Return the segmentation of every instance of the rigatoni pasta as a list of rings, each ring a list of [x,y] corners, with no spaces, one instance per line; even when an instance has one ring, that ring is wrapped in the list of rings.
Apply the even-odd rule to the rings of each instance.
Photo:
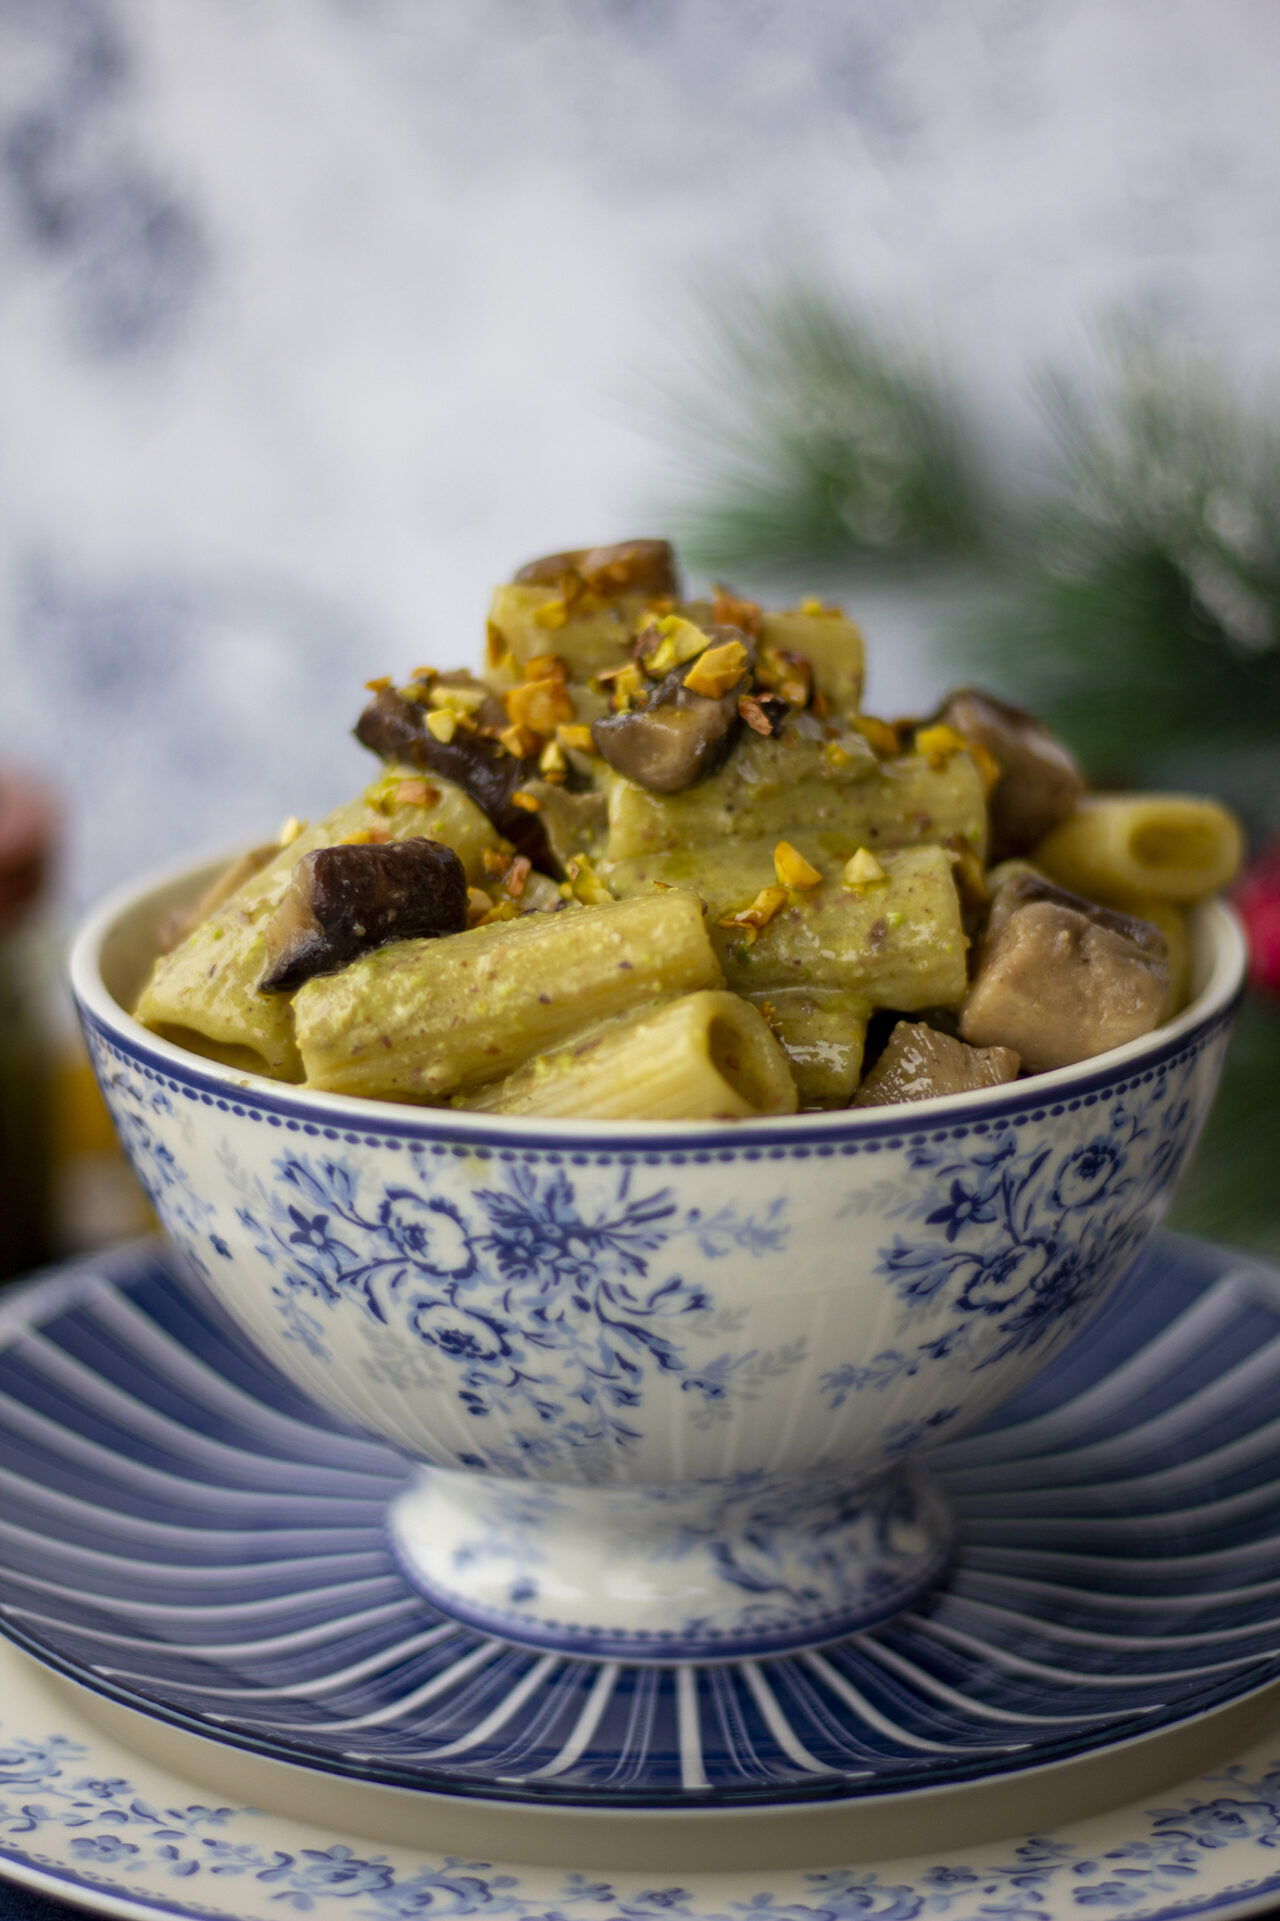
[[[398,943],[376,950],[342,971],[307,982],[293,998],[297,1041],[309,1084],[332,1092],[408,1100],[431,1100],[475,1087],[513,1071],[584,1028],[669,996],[721,985],[723,978],[695,896],[674,890],[575,914],[535,914],[470,930],[449,939]]]
[[[1227,886],[1239,868],[1243,851],[1240,825],[1227,809],[1212,800],[1183,795],[1137,793],[1083,795],[1073,812],[1036,849],[1036,861],[1052,878],[1097,900],[1123,900],[1142,895],[1186,905],[1205,898]]]
[[[726,991],[701,991],[614,1021],[532,1061],[512,1075],[458,1102],[478,1111],[558,1118],[587,1114],[599,1119],[709,1120],[792,1113],[798,1106],[797,1087],[784,1052],[760,1013],[740,996]]]
[[[174,1041],[225,1063],[333,1093],[543,1118],[721,1120],[958,1093],[1085,1057],[1143,1033],[1179,1008],[1189,987],[1186,906],[1229,882],[1241,857],[1239,825],[1215,802],[1182,795],[1090,795],[1069,752],[1032,716],[974,689],[956,689],[930,717],[892,723],[863,711],[864,643],[855,624],[816,600],[776,613],[723,587],[704,600],[682,598],[671,548],[654,540],[545,555],[493,595],[482,676],[419,667],[403,686],[377,680],[355,732],[385,765],[364,793],[314,826],[292,829],[226,876],[152,972],[137,1018]],[[881,1054],[910,1068],[863,1077]]]

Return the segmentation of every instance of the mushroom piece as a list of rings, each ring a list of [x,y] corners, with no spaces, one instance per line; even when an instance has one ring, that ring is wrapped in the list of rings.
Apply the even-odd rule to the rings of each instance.
[[[609,545],[560,552],[537,558],[519,569],[514,576],[514,584],[557,586],[566,574],[576,574],[590,591],[604,599],[633,595],[649,598],[679,598],[679,584],[674,551],[669,541],[657,539],[637,539]]]
[[[1163,935],[1150,923],[1104,908],[1028,875],[1006,882],[995,897],[981,945],[977,972],[961,1011],[960,1032],[974,1046],[1006,1046],[1017,1050],[1027,1071],[1037,1073],[1085,1060],[1155,1029],[1162,1017],[1169,986],[1168,949]]]
[[[550,871],[547,838],[537,815],[514,804],[511,796],[538,773],[538,757],[515,758],[495,739],[459,730],[451,741],[439,741],[426,727],[424,709],[389,687],[378,692],[362,713],[353,732],[362,744],[389,761],[404,761],[453,781],[489,816],[499,834],[511,841],[536,867]]]
[[[1021,1064],[1018,1053],[1005,1046],[975,1047],[924,1024],[899,1020],[878,1059],[855,1092],[852,1105],[862,1107],[917,1101],[1006,1083],[1016,1079]]]
[[[385,843],[349,843],[316,850],[299,859],[280,905],[265,930],[267,965],[258,987],[263,992],[289,992],[317,974],[338,971],[368,951],[393,941],[436,937],[465,930],[467,922],[467,885],[464,865],[452,850],[438,842],[417,838]]]
[[[747,664],[740,678],[722,694],[700,694],[683,684],[692,667],[688,661],[672,670],[652,691],[646,705],[604,717],[591,725],[596,749],[611,767],[651,792],[678,793],[720,769],[742,725],[738,703],[751,686],[752,646],[740,631],[729,627],[706,628],[712,647],[736,641],[747,651]]]
[[[964,739],[986,748],[1001,771],[989,799],[992,843],[990,857],[993,862],[1029,851],[1070,814],[1085,785],[1081,771],[1067,748],[1033,715],[973,688],[962,688],[950,693],[935,719]]]

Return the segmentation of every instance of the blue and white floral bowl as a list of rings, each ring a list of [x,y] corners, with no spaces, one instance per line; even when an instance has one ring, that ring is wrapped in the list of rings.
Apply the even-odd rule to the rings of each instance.
[[[1195,1001],[1173,1024],[1095,1061],[1002,1088],[898,1108],[723,1125],[546,1123],[367,1102],[292,1088],[210,1063],[146,1032],[125,1012],[145,972],[158,919],[208,878],[206,869],[137,887],[105,904],[77,940],[71,970],[88,1042],[122,1142],[168,1231],[225,1308],[275,1364],[328,1410],[422,1464],[388,1518],[401,1563],[432,1600],[464,1620],[513,1640],[603,1658],[710,1659],[816,1644],[892,1616],[937,1580],[952,1546],[947,1504],[915,1457],[973,1424],[1045,1364],[1124,1273],[1162,1214],[1212,1100],[1243,981],[1245,949],[1237,921],[1216,903],[1199,910],[1195,930]]]

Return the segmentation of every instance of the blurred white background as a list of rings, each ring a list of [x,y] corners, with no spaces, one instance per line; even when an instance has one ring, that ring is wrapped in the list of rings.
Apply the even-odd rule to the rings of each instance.
[[[662,502],[685,491],[656,430],[662,392],[688,363],[691,282],[758,260],[814,261],[884,313],[961,353],[994,424],[1018,439],[1033,366],[1075,352],[1088,319],[1119,303],[1170,318],[1250,373],[1273,365],[1280,296],[1280,8],[1260,0],[466,0],[0,0],[0,758],[46,771],[71,798],[70,904],[156,860],[320,809],[357,785],[368,762],[346,736],[368,675],[477,658],[489,584],[538,550],[663,529]],[[853,604],[869,630],[875,705],[901,708],[941,672],[919,645],[909,602]]]

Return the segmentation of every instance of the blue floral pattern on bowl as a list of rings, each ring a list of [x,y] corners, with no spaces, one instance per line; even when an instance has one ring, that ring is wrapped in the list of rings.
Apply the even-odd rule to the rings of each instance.
[[[1216,1003],[1131,1053],[952,1104],[713,1128],[595,1130],[347,1101],[241,1078],[143,1034],[90,987],[85,1029],[122,1138],[167,1228],[231,1311],[285,1372],[321,1403],[422,1463],[421,1502],[397,1510],[396,1545],[427,1593],[471,1621],[581,1652],[794,1645],[867,1623],[934,1580],[945,1558],[949,1524],[909,1458],[970,1426],[1043,1364],[1122,1275],[1157,1222],[1206,1110],[1228,1036],[1239,954],[1219,968]],[[493,1481],[541,1481],[559,1490],[541,1533],[562,1594],[554,1610],[526,1556],[468,1554],[478,1509],[500,1498]],[[775,1510],[805,1517],[790,1530],[767,1526],[731,1495],[755,1475]],[[676,1509],[630,1493],[679,1485],[680,1540],[700,1543],[696,1556],[675,1554]],[[739,1573],[760,1568],[771,1600],[745,1599]],[[1216,937],[1229,957],[1237,937],[1221,916]]]

